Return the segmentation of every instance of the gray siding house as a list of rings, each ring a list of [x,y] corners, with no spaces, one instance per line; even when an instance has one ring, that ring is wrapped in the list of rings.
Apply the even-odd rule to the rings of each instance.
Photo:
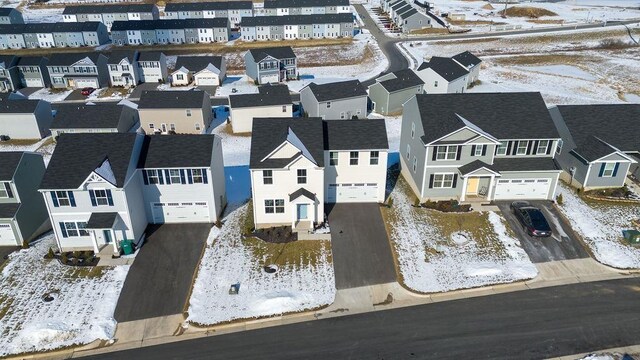
[[[114,21],[127,21],[150,20],[159,19],[159,11],[157,6],[153,4],[119,4],[117,5],[88,5],[66,6],[63,12],[63,22],[77,22],[98,21],[104,23],[109,32]]]
[[[19,246],[32,240],[39,235],[51,228],[48,219],[47,210],[42,197],[38,192],[38,188],[45,172],[45,165],[41,154],[29,152],[0,152],[0,246]]]
[[[40,139],[46,137],[49,133],[50,126],[52,121],[51,105],[47,101],[41,100],[13,99],[6,94],[0,97],[0,135],[9,136],[10,139]]]
[[[237,28],[244,17],[253,17],[253,3],[250,1],[223,1],[218,2],[204,2],[182,3],[171,2],[166,5],[164,12],[167,19],[192,19],[215,18],[228,18],[232,28]]]
[[[557,149],[556,159],[563,170],[567,172],[569,181],[586,189],[622,187],[630,171],[636,178],[640,175],[638,164],[640,160],[640,142],[637,137],[640,130],[640,104],[603,104],[601,105],[567,105],[551,107],[550,111],[556,127],[562,138],[561,144]]]
[[[139,117],[137,109],[128,101],[121,102],[101,102],[94,104],[58,104],[54,105],[55,116],[51,125],[51,133],[55,140],[60,134],[67,133],[90,133],[113,132],[125,133],[134,129],[139,122]]]
[[[272,16],[293,15],[331,14],[342,13],[351,13],[350,5],[348,0],[266,0],[264,3],[263,14],[260,15]]]
[[[260,16],[244,18],[241,24],[241,40],[246,41],[286,40],[320,38],[330,38],[353,37],[354,24],[353,15],[345,13],[338,14],[298,15]]]
[[[291,47],[287,46],[276,47],[252,49],[246,52],[244,56],[247,77],[248,76],[259,84],[274,83],[298,78],[297,63],[297,58]]]
[[[21,12],[14,8],[2,7],[0,10],[0,24],[24,24],[24,20]]]
[[[112,42],[116,45],[142,45],[165,44],[202,43],[224,42],[229,41],[231,33],[229,19],[221,18],[213,18],[211,19],[156,20],[126,21],[115,21],[111,28]]]
[[[18,72],[17,65],[19,58],[13,55],[0,55],[0,92],[11,92],[16,90],[20,88],[19,83],[19,77]]]
[[[369,97],[373,104],[373,111],[385,115],[402,113],[402,107],[409,99],[417,94],[422,94],[424,82],[417,76],[413,70],[409,69],[402,70],[387,74],[377,78],[375,83],[369,86]]]
[[[81,89],[87,87],[99,88],[108,86],[108,80],[107,57],[101,53],[93,52],[87,53],[73,53],[69,54],[61,53],[53,54],[49,60],[47,67],[50,78],[52,88],[62,88]]]
[[[25,24],[6,24],[4,25],[0,24],[0,49],[21,49],[26,48],[25,40],[23,34]]]
[[[165,53],[160,52],[146,51],[140,53],[137,64],[140,71],[140,82],[166,82],[168,78],[168,72]]]
[[[16,66],[18,70],[19,84],[19,88],[30,87],[40,88],[45,87],[49,87],[50,81],[47,68],[48,58],[44,57],[29,56],[27,57],[21,57]]]
[[[107,63],[109,83],[112,87],[118,86],[125,87],[129,87],[136,86],[141,80],[141,70],[138,66],[138,59],[139,55],[138,51],[135,50],[131,51],[114,51],[110,53]]]
[[[400,144],[401,172],[420,201],[456,199],[460,201],[481,201],[528,199],[554,200],[557,183],[561,171],[553,160],[560,138],[540,93],[468,93],[464,94],[419,94],[409,100],[404,107],[402,122]]]
[[[367,92],[363,85],[357,80],[351,80],[342,82],[330,83],[319,85],[313,82],[300,91],[300,99],[303,109],[307,116],[312,117],[320,117],[324,119],[339,119],[366,118],[367,114]]]

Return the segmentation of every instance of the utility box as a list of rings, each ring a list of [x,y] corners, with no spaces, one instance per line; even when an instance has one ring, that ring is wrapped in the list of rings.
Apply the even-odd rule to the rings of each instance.
[[[640,245],[640,231],[636,230],[623,230],[622,232],[623,236],[628,243],[634,245]]]
[[[133,254],[133,241],[131,240],[123,240],[120,242],[120,246],[124,255],[128,255]]]

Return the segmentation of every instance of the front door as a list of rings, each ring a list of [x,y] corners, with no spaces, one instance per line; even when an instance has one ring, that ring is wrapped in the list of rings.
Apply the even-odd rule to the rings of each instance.
[[[307,212],[308,206],[307,204],[298,204],[297,207],[297,218],[299,221],[303,220],[307,220],[308,216]]]
[[[474,178],[469,178],[467,181],[467,185],[466,194],[469,195],[476,195],[478,192],[479,181],[480,179],[476,177],[472,177]]]
[[[103,234],[104,238],[106,244],[110,244],[113,240],[111,236],[111,231],[109,230],[103,230]]]

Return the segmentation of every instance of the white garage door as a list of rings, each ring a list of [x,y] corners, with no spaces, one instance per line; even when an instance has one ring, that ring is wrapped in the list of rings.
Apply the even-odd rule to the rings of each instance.
[[[544,179],[500,179],[497,184],[494,197],[496,200],[507,199],[547,199],[548,194],[552,179],[546,178]]]
[[[208,203],[204,202],[170,202],[166,203],[151,203],[153,219],[153,223],[178,223],[201,222],[211,222],[209,215]]]
[[[99,88],[98,83],[96,79],[75,79],[74,84],[75,84],[75,88],[80,89],[87,87]]]
[[[7,224],[0,224],[0,245],[4,246],[11,245],[15,246],[17,244],[11,225]]]
[[[277,73],[276,74],[270,75],[262,75],[261,78],[261,82],[262,84],[269,83],[275,83],[279,82],[279,77]]]
[[[354,184],[329,184],[327,191],[327,202],[331,203],[354,202],[377,202],[377,195],[378,189],[377,184],[373,183],[369,184],[361,183],[356,183]]]
[[[26,78],[25,81],[26,87],[44,87],[44,85],[41,79],[33,78]]]
[[[202,86],[217,86],[218,84],[218,77],[208,76],[197,77],[197,85]]]

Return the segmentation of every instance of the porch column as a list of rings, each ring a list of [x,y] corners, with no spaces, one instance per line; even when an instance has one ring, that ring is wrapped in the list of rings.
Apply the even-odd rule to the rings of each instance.
[[[460,198],[461,203],[462,202],[465,201],[466,195],[467,182],[467,178],[462,176],[460,177],[463,183],[462,190],[462,194]]]
[[[91,229],[90,234],[92,241],[94,249],[94,253],[97,254],[99,253],[99,248],[97,243],[97,239],[95,233],[96,230],[92,230]]]
[[[118,246],[118,241],[115,236],[115,233],[113,229],[109,229],[110,235],[112,239],[113,244],[113,248],[114,254],[119,254],[120,252],[120,250]]]
[[[491,201],[493,196],[493,192],[494,186],[495,176],[493,175],[490,176],[490,180],[489,189],[487,195],[487,200]]]

